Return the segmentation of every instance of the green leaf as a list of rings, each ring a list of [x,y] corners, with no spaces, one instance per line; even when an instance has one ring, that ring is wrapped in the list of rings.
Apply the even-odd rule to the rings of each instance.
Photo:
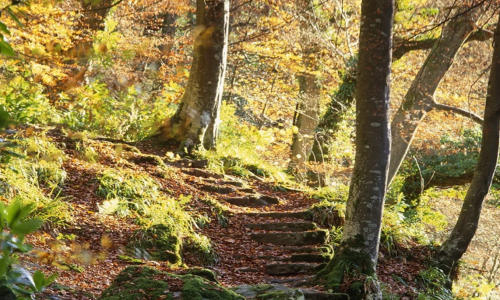
[[[15,22],[22,28],[24,28],[24,26],[17,17],[14,13],[10,7],[7,7],[7,11],[8,13]]]
[[[10,31],[9,31],[7,26],[4,23],[0,22],[0,31],[6,34],[10,35]]]
[[[8,56],[15,56],[15,53],[12,47],[6,41],[2,39],[1,41],[0,39],[0,53],[1,53]]]
[[[3,232],[5,225],[5,215],[6,217],[5,204],[2,202],[0,202],[0,232]]]
[[[0,259],[0,279],[2,279],[7,275],[7,271],[9,264],[10,257],[9,256],[9,251],[6,247],[3,252],[2,256]]]
[[[33,232],[40,228],[41,224],[42,226],[42,221],[38,220],[25,220],[27,221],[20,222],[12,225],[12,226],[11,230],[13,234],[21,235],[25,235],[29,233]]]
[[[45,284],[44,282],[45,287],[49,286],[56,280],[59,275],[58,273],[55,273],[49,276],[50,277],[45,278]]]
[[[6,217],[7,225],[10,226],[19,220],[20,220],[21,210],[21,206],[20,201],[16,200],[11,203],[11,204],[7,206],[6,211]]]
[[[33,275],[33,280],[35,285],[36,291],[36,292],[41,291],[41,290],[45,285],[45,277],[43,273],[39,270],[37,270]]]

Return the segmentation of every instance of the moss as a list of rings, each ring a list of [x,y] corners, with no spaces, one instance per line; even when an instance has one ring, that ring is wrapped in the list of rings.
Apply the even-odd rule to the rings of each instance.
[[[162,275],[162,272],[156,270],[148,267],[127,267],[118,275],[108,289],[103,292],[100,299],[103,300],[131,300],[154,299],[162,299],[161,297],[168,296],[169,284],[164,280],[154,280],[157,276]]]
[[[186,272],[189,274],[196,275],[204,278],[208,280],[213,282],[218,283],[218,281],[216,277],[216,275],[213,271],[206,269],[201,268],[199,269],[191,269]]]
[[[181,239],[175,235],[172,228],[162,224],[157,224],[145,230],[140,230],[135,233],[134,238],[138,240],[130,246],[147,249],[152,255],[154,259],[162,261],[167,261],[173,264],[180,264],[182,260],[181,253]]]
[[[123,270],[115,279],[108,289],[103,292],[100,300],[128,300],[167,299],[171,300],[176,298],[181,299],[199,300],[203,299],[226,300],[244,300],[244,298],[234,293],[215,283],[206,280],[198,276],[192,275],[188,275],[180,276],[159,271],[149,267],[135,266],[131,266]]]
[[[119,259],[125,262],[132,264],[141,264],[144,262],[140,259],[138,259],[124,255],[118,255],[118,259]]]
[[[259,300],[281,300],[300,299],[304,299],[304,297],[303,293],[299,290],[290,290],[286,291],[278,290],[280,291],[275,291],[264,293],[266,294],[258,295],[256,299]]]
[[[182,299],[199,300],[205,299],[216,300],[244,300],[245,298],[241,296],[214,283],[205,281],[203,278],[193,275],[185,275],[183,281],[184,279],[184,284],[182,292]]]
[[[315,280],[317,282],[322,282],[327,289],[331,289],[335,292],[341,291],[341,286],[345,280],[344,276],[347,274],[351,279],[363,279],[367,277],[376,278],[375,267],[370,258],[369,254],[351,250],[357,248],[359,249],[363,242],[362,236],[358,235],[353,239],[343,242],[340,253],[335,255],[328,265],[316,275]],[[361,299],[358,294],[364,290],[362,281],[356,281],[349,286],[347,293],[354,299]],[[358,287],[360,283],[362,287]]]
[[[363,299],[364,295],[364,283],[360,281],[356,281],[352,283],[351,283],[347,291],[347,293],[351,299]]]

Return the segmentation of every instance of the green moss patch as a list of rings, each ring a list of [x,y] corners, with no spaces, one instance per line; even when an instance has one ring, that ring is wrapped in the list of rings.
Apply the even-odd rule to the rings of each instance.
[[[159,225],[154,225],[145,230],[140,230],[135,233],[133,239],[137,241],[129,245],[131,246],[146,250],[152,255],[154,259],[162,261],[167,261],[173,264],[180,264],[182,260],[181,255],[181,239],[177,236],[172,228],[166,225],[158,224]]]
[[[182,299],[199,300],[203,299],[220,300],[244,300],[243,297],[215,283],[198,276],[192,274],[180,276],[159,271],[150,267],[132,266],[123,270],[115,279],[109,288],[104,291],[100,300],[131,300]]]

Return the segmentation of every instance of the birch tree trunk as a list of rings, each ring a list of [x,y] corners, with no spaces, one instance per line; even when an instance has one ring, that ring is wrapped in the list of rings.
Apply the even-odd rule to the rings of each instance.
[[[456,271],[457,263],[466,251],[476,231],[481,213],[483,202],[490,188],[495,171],[497,163],[499,151],[500,109],[500,28],[497,26],[494,37],[494,49],[487,94],[482,133],[483,135],[480,153],[478,161],[471,184],[468,190],[457,222],[451,234],[441,247],[439,253],[439,261],[441,269],[447,274],[452,274]]]
[[[356,289],[350,289],[351,299],[381,299],[382,295],[375,273],[378,256],[382,217],[385,197],[390,150],[390,138],[389,115],[391,59],[393,18],[395,5],[393,0],[381,0],[377,1],[363,0],[362,4],[356,91],[356,155],[346,212],[346,221],[344,226],[342,240],[337,252],[325,269],[318,274],[319,278],[323,277],[326,281],[327,288],[338,289],[342,282],[346,269],[352,264],[359,266],[365,277]]]
[[[433,109],[434,103],[434,94],[441,81],[452,65],[456,54],[463,44],[474,30],[473,21],[470,14],[463,14],[449,21],[442,31],[441,37],[437,42],[418,73],[406,95],[403,102],[394,116],[391,126],[392,134],[391,153],[388,182],[390,184],[397,172],[409,149],[419,125],[429,111]]]
[[[180,149],[189,153],[194,149],[201,147],[208,149],[215,149],[218,134],[220,110],[227,59],[229,27],[229,0],[197,0],[196,30],[197,34],[194,45],[193,61],[187,86],[178,109],[173,117],[166,121],[160,129],[161,138],[169,140],[175,140],[181,143]]]

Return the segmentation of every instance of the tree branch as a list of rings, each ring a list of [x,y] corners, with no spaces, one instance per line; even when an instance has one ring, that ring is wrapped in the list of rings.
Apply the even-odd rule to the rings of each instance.
[[[479,116],[469,111],[464,110],[460,108],[442,104],[436,103],[438,102],[433,101],[432,106],[433,109],[444,111],[452,112],[461,116],[472,119],[475,122],[480,125],[483,125],[483,119]]]
[[[409,52],[417,50],[424,50],[431,49],[435,43],[439,38],[431,38],[423,40],[414,41],[410,41],[402,38],[395,37],[394,42],[395,46],[393,50],[393,59],[394,61],[399,59]],[[465,43],[473,41],[487,41],[493,37],[493,32],[489,30],[480,28],[471,34],[467,39]]]

